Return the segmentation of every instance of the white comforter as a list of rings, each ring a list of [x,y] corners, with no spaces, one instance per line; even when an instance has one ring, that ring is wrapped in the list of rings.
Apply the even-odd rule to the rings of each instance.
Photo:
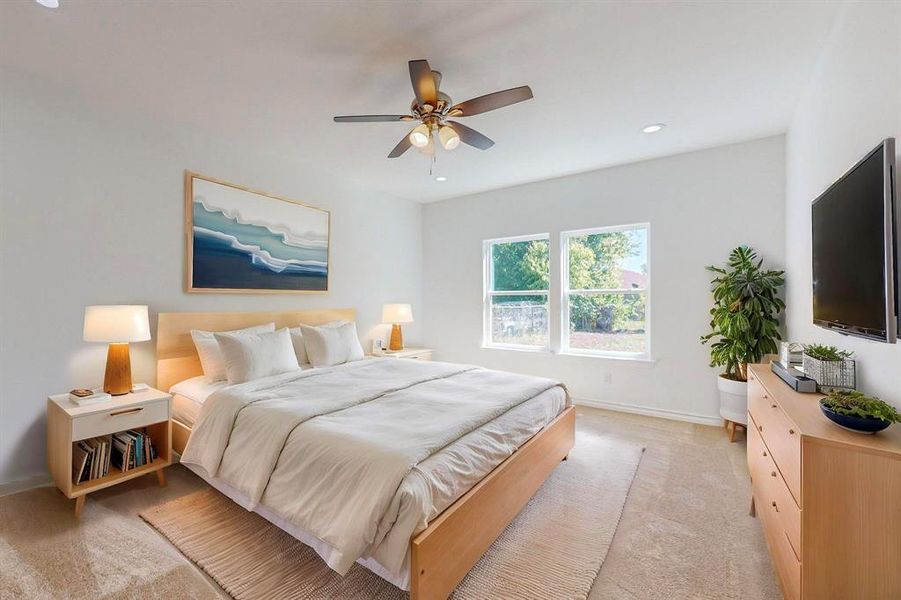
[[[343,575],[358,558],[367,557],[392,528],[397,517],[395,496],[403,479],[417,464],[444,447],[540,393],[560,385],[550,380],[445,363],[381,359],[352,363],[338,367],[285,374],[227,388],[213,395],[204,405],[181,461],[201,468],[211,477],[217,477],[248,496],[250,507],[260,501],[283,518],[327,543],[333,550],[322,558],[334,569]]]

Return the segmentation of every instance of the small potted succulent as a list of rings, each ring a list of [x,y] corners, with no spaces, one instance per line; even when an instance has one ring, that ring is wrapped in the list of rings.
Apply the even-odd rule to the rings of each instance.
[[[852,360],[853,352],[841,350],[833,346],[814,344],[804,345],[802,364],[805,375],[815,380],[820,387],[828,389],[856,389],[856,362]]]
[[[883,401],[854,390],[835,390],[820,400],[820,407],[825,416],[840,426],[856,432],[872,434],[882,430],[897,422],[901,422],[901,413],[892,406]]]

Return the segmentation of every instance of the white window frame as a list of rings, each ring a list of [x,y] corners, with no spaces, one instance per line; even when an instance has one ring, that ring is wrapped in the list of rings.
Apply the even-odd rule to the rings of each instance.
[[[560,232],[560,260],[561,301],[560,346],[562,354],[638,360],[651,360],[651,249],[651,230],[649,222],[565,231]],[[574,237],[580,237],[585,235],[637,230],[645,229],[647,268],[647,285],[641,289],[605,289],[569,290],[569,240]],[[646,298],[645,315],[645,352],[631,352],[570,348],[570,318],[569,299],[571,294],[580,295],[625,294],[643,292]]]
[[[550,308],[550,274],[551,266],[548,262],[549,289],[544,290],[528,290],[496,291],[492,290],[493,275],[492,248],[495,244],[512,243],[539,240],[547,240],[550,249],[550,233],[537,234],[498,238],[483,241],[483,321],[482,348],[489,348],[541,352],[548,352],[550,348],[552,314]],[[496,296],[520,296],[523,295],[544,295],[548,303],[548,343],[543,346],[520,344],[501,343],[492,341],[492,323],[491,314],[492,298]]]

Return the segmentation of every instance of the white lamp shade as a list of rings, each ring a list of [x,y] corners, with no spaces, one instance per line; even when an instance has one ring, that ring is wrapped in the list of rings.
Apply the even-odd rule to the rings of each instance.
[[[413,318],[411,306],[410,304],[385,304],[383,307],[382,319],[383,323],[388,323],[392,324],[397,323],[408,323],[413,322]]]
[[[95,305],[85,307],[83,335],[83,341],[117,343],[146,341],[151,339],[148,314],[148,307],[144,305]]]

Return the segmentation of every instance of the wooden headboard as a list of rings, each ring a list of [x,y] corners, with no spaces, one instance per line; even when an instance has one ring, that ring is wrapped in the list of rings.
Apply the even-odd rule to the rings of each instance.
[[[295,327],[302,323],[308,325],[319,325],[338,320],[355,321],[355,309],[324,309],[320,310],[265,312],[193,312],[159,313],[157,335],[157,388],[166,392],[173,385],[188,378],[203,374],[198,355],[190,334],[191,329],[210,331],[226,331],[274,322],[276,327]]]

